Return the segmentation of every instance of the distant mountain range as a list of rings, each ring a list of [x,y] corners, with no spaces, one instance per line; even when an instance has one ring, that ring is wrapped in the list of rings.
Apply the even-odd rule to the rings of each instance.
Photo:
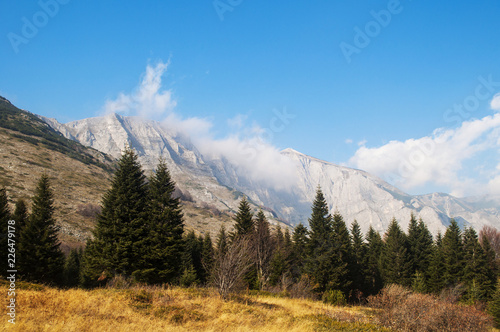
[[[189,139],[173,133],[157,122],[114,114],[101,117],[85,119],[63,124],[51,119],[39,117],[67,138],[117,158],[121,155],[123,148],[128,145],[137,151],[141,162],[146,170],[152,170],[160,157],[165,158],[172,174],[181,190],[189,192],[195,201],[205,203],[220,210],[234,211],[242,194],[247,195],[255,206],[265,207],[269,215],[287,221],[292,224],[307,223],[316,189],[320,186],[332,211],[339,211],[348,223],[357,220],[365,232],[371,224],[379,232],[385,231],[393,217],[406,229],[411,213],[424,219],[432,232],[444,231],[451,218],[455,218],[461,226],[471,226],[479,231],[485,224],[500,228],[500,206],[498,198],[486,197],[460,199],[447,194],[439,193],[414,196],[407,194],[375,176],[364,171],[336,165],[306,155],[291,149],[282,150],[280,155],[293,165],[293,175],[286,187],[278,189],[264,181],[255,181],[237,166],[225,158],[203,155]]]

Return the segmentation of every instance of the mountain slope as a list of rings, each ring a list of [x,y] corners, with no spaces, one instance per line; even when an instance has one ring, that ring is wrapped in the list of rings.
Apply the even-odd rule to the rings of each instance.
[[[385,231],[392,218],[398,219],[403,227],[407,226],[411,213],[423,218],[433,232],[443,231],[448,224],[450,217],[455,217],[463,226],[470,225],[479,230],[483,225],[492,225],[500,228],[499,210],[494,208],[486,209],[478,208],[479,203],[472,204],[446,194],[436,194],[417,196],[408,195],[375,176],[363,171],[340,166],[311,157],[290,149],[282,150],[281,155],[293,164],[295,174],[291,180],[291,185],[285,189],[277,189],[266,183],[254,181],[235,165],[221,157],[215,159],[201,154],[194,145],[185,139],[171,134],[157,122],[112,114],[103,117],[87,119],[61,124],[54,120],[45,120],[68,138],[76,140],[85,145],[110,154],[117,156],[126,144],[137,150],[142,164],[148,169],[152,169],[159,157],[165,158],[177,182],[182,189],[190,192],[196,201],[212,205],[222,211],[235,211],[239,196],[244,192],[256,205],[265,206],[275,213],[277,217],[287,220],[293,224],[306,223],[310,212],[310,207],[318,185],[322,188],[330,208],[339,211],[349,223],[356,219],[365,232],[371,224],[377,231]]]
[[[71,246],[84,242],[89,235],[94,223],[93,215],[108,185],[113,165],[112,158],[98,151],[86,147],[77,142],[68,140],[50,127],[36,116],[30,113],[17,108],[4,98],[0,98],[0,186],[5,187],[12,204],[19,198],[25,199],[29,206],[36,184],[42,173],[48,174],[50,178],[55,197],[55,216],[61,229],[61,241]]]

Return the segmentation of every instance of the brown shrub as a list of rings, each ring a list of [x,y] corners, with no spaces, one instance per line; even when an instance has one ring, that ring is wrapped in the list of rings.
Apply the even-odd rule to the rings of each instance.
[[[313,290],[314,286],[312,282],[308,276],[306,275],[302,275],[300,280],[297,282],[291,285],[289,289],[289,293],[291,298],[310,299],[316,299],[317,297]]]
[[[377,316],[378,323],[384,326],[403,331],[486,331],[492,327],[492,318],[484,312],[473,306],[467,306],[441,300],[431,295],[413,293],[404,287],[397,285],[390,285],[382,290],[380,294],[368,298],[369,305],[375,308],[380,309]]]

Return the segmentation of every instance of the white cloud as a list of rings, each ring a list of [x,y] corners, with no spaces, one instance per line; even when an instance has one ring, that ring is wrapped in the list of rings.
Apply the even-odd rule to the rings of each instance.
[[[160,62],[155,66],[148,65],[141,81],[137,88],[130,94],[120,93],[115,100],[107,100],[103,108],[104,113],[120,112],[129,115],[136,115],[141,117],[160,121],[164,127],[172,133],[182,136],[192,141],[204,156],[215,159],[224,159],[230,162],[237,171],[242,181],[256,182],[262,182],[277,189],[288,189],[295,178],[295,169],[290,160],[280,154],[279,150],[270,143],[261,139],[266,130],[255,124],[247,124],[248,115],[238,114],[227,120],[230,134],[225,137],[216,139],[213,130],[213,124],[210,119],[197,117],[185,118],[175,112],[176,102],[173,98],[172,91],[162,89],[162,78],[167,70],[169,63]]]
[[[176,105],[176,101],[173,98],[171,90],[162,90],[162,77],[168,68],[169,62],[164,63],[160,61],[155,67],[148,65],[139,85],[131,94],[120,93],[116,99],[112,100],[107,100],[103,108],[103,113],[106,114],[118,112],[130,115],[135,115],[147,118],[156,119],[160,119],[172,112]]]
[[[490,104],[491,109],[498,111],[500,111],[500,93],[497,93],[493,98]]]
[[[345,142],[347,144],[352,144],[353,142],[353,140],[351,139],[346,139]]]
[[[497,156],[500,149],[500,113],[480,119],[463,122],[461,126],[455,129],[448,129],[440,128],[435,130],[432,135],[416,139],[409,139],[403,142],[399,141],[391,141],[383,146],[372,148],[361,146],[350,160],[349,164],[377,175],[397,186],[405,190],[410,190],[428,185],[432,185],[447,189],[453,194],[459,196],[484,193],[484,185],[491,181],[491,174],[500,174],[500,170],[495,167],[489,172],[490,176],[482,178],[477,174],[473,174],[474,170],[469,164],[482,164],[483,160],[479,154],[490,152]],[[494,181],[500,182],[500,178]],[[489,189],[493,188],[493,182]]]

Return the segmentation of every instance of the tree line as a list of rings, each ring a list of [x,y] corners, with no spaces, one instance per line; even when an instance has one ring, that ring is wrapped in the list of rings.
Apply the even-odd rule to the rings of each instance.
[[[234,230],[228,232],[223,226],[213,240],[208,232],[204,236],[185,231],[180,200],[174,196],[175,185],[164,161],[160,161],[154,173],[148,178],[143,171],[134,150],[126,149],[118,163],[110,188],[104,196],[92,238],[88,241],[84,250],[72,250],[66,258],[62,252],[57,238],[58,230],[54,219],[53,194],[50,188],[48,176],[42,176],[36,189],[29,216],[25,200],[19,200],[13,213],[10,212],[5,188],[0,190],[0,214],[2,247],[7,248],[7,221],[13,218],[16,222],[17,252],[17,267],[19,275],[23,280],[67,287],[93,287],[102,286],[119,276],[135,282],[150,284],[206,285],[216,287],[224,298],[238,289],[243,289],[291,293],[299,297],[309,296],[335,302],[347,301],[354,303],[379,292],[386,284],[399,284],[423,293],[439,293],[446,289],[460,287],[465,302],[490,301],[494,293],[498,270],[494,251],[486,236],[480,239],[473,228],[460,229],[456,221],[452,219],[444,235],[432,236],[424,221],[412,215],[406,232],[402,230],[397,220],[393,219],[383,237],[371,227],[364,236],[357,221],[348,226],[339,212],[331,214],[322,191],[318,187],[309,220],[309,229],[300,224],[291,231],[270,224],[262,210],[253,215],[248,199],[243,198],[234,217]],[[8,270],[5,257],[2,272]]]

